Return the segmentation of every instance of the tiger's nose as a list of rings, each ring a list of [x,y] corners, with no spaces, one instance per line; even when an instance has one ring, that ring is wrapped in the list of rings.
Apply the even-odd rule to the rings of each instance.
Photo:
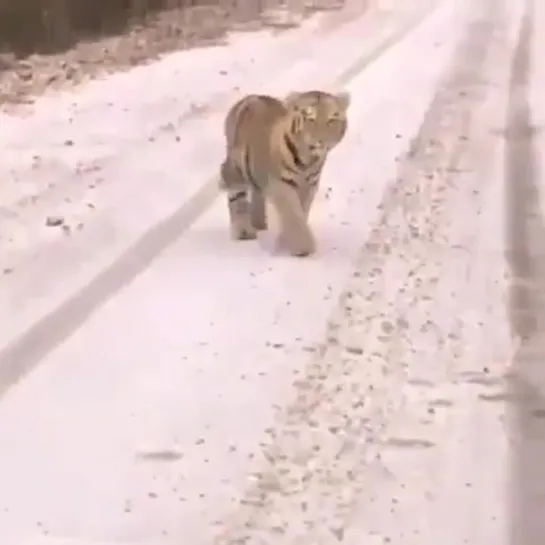
[[[319,141],[314,141],[316,142],[311,143],[310,148],[312,152],[318,153],[322,151],[323,151],[324,147],[323,142]]]

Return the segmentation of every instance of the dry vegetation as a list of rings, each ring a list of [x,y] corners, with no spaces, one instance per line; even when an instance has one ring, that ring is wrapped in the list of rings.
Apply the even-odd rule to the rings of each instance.
[[[269,24],[278,28],[295,25],[309,13],[318,9],[340,8],[344,0],[83,0],[0,0],[0,104],[30,102],[47,88],[77,83],[104,73],[121,70],[157,57],[161,53],[194,46],[221,43],[229,30],[255,29]]]

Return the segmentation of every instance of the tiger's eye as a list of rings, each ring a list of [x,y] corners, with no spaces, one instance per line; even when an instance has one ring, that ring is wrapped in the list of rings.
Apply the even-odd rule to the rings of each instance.
[[[303,114],[307,120],[311,121],[315,121],[316,119],[316,111],[314,107],[310,106],[303,109]]]

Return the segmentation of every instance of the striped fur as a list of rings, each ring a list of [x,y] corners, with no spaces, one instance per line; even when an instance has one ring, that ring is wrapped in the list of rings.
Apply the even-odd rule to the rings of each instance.
[[[320,182],[320,178],[327,155],[344,137],[347,127],[347,111],[350,101],[349,95],[345,93],[334,95],[319,91],[291,93],[284,101],[265,95],[248,95],[237,102],[228,113],[225,123],[226,157],[221,166],[221,189],[227,193],[228,205],[232,235],[237,240],[255,239],[259,230],[267,229],[265,200],[270,199],[278,214],[280,225],[280,241],[292,255],[305,256],[315,252],[315,240],[308,224],[309,213]]]

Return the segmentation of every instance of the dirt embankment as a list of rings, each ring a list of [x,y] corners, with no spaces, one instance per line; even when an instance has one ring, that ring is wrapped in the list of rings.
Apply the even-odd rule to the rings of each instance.
[[[298,25],[308,16],[318,11],[331,11],[325,26],[329,28],[336,27],[365,8],[368,0],[263,0],[180,0],[173,2],[135,0],[123,16],[123,21],[115,24],[99,20],[92,31],[82,29],[85,25],[70,27],[70,22],[51,24],[52,10],[43,9],[41,20],[37,24],[45,27],[33,37],[13,39],[8,43],[0,43],[0,106],[6,108],[18,104],[28,104],[49,88],[57,89],[75,85],[102,75],[126,69],[155,59],[162,54],[176,50],[223,44],[229,31],[236,30],[250,31],[268,27],[280,32]],[[159,10],[153,4],[166,4],[165,9]]]

